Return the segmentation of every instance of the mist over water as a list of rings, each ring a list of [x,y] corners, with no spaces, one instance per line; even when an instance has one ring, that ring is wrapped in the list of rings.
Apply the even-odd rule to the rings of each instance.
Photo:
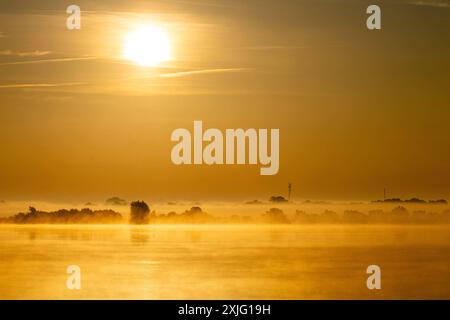
[[[0,225],[0,299],[254,299],[282,299],[407,298],[450,298],[450,226],[364,226],[360,225],[310,226],[261,226],[217,225],[197,226],[191,225],[161,226],[38,225],[34,226]],[[366,267],[372,264],[380,265],[382,272],[382,290],[368,290],[366,286]],[[66,285],[66,269],[68,265],[80,265],[82,290],[67,290]]]
[[[194,206],[199,206],[206,212],[217,217],[225,217],[235,215],[254,217],[261,215],[271,208],[280,208],[289,217],[293,217],[297,210],[302,211],[308,214],[321,214],[327,211],[331,211],[341,214],[348,210],[358,211],[366,214],[372,210],[382,210],[388,213],[399,206],[403,206],[412,213],[415,211],[425,211],[429,213],[435,213],[439,214],[450,209],[450,205],[446,204],[424,204],[402,203],[379,203],[363,201],[356,201],[352,202],[346,201],[294,201],[287,203],[276,203],[268,201],[258,201],[250,205],[251,201],[168,201],[164,202],[160,201],[155,202],[147,199],[143,199],[149,204],[151,211],[155,211],[158,214],[165,214],[169,212],[175,212],[180,213]],[[0,217],[10,216],[22,212],[27,212],[30,206],[34,207],[39,210],[48,211],[56,211],[62,209],[78,209],[89,208],[93,210],[111,209],[123,215],[126,221],[128,220],[130,209],[129,204],[123,205],[119,205],[109,204],[104,201],[82,202],[21,201],[4,201],[0,203]]]

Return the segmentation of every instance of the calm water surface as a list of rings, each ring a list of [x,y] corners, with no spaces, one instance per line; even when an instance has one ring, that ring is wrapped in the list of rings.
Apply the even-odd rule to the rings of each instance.
[[[427,226],[165,226],[22,226],[0,225],[0,299],[291,299],[406,298],[450,298],[450,227]],[[382,269],[382,290],[372,292],[366,288],[366,267],[377,263]],[[67,290],[66,285],[66,269],[68,265],[79,265],[81,269],[82,290]]]

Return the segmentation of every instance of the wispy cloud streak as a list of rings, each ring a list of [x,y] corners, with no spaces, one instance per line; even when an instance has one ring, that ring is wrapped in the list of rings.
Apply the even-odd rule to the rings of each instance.
[[[249,69],[243,68],[218,68],[216,69],[207,69],[197,70],[178,72],[162,74],[161,73],[160,77],[169,78],[173,78],[189,76],[193,75],[206,74],[220,73],[235,72],[245,71]]]
[[[420,1],[414,1],[410,2],[410,4],[420,6],[426,6],[440,8],[450,8],[450,1],[435,0],[429,1],[422,1],[418,0]]]
[[[50,51],[42,51],[38,50],[26,52],[17,52],[10,50],[3,50],[1,51],[0,52],[0,56],[9,56],[28,57],[36,57],[43,56],[47,55],[51,53]]]
[[[76,57],[72,58],[62,58],[46,59],[34,60],[20,61],[12,62],[0,63],[0,66],[9,65],[14,65],[35,64],[46,63],[63,62],[78,61],[85,60],[89,60],[98,59],[95,57]]]
[[[69,83],[30,83],[16,84],[12,84],[0,85],[0,89],[19,88],[40,88],[59,87],[70,86],[83,85],[87,83],[81,82],[71,82]]]

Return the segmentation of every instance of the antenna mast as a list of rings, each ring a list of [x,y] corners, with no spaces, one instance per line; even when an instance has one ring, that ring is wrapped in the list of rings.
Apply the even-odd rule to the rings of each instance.
[[[288,200],[289,202],[291,198],[292,184],[290,183],[288,183]]]

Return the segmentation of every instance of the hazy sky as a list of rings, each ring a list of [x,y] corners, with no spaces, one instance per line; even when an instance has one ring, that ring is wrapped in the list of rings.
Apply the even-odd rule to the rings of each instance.
[[[384,186],[392,197],[450,198],[450,1],[375,1],[382,7],[382,31],[369,31],[366,27],[366,8],[372,1],[315,0],[311,1],[226,0],[106,1],[2,1],[0,8],[0,199],[78,199],[88,201],[116,195],[129,198],[162,199],[250,199],[285,193],[288,181],[294,183],[294,197],[322,199],[381,199]],[[259,176],[259,166],[174,166],[170,159],[170,134],[174,129],[184,127],[192,130],[193,120],[202,120],[205,128],[280,128],[280,172],[274,176]],[[144,68],[122,58],[124,37],[140,23],[158,25],[168,31],[172,45],[172,60],[157,67]],[[76,3],[82,10],[81,31],[66,30],[66,5]]]

